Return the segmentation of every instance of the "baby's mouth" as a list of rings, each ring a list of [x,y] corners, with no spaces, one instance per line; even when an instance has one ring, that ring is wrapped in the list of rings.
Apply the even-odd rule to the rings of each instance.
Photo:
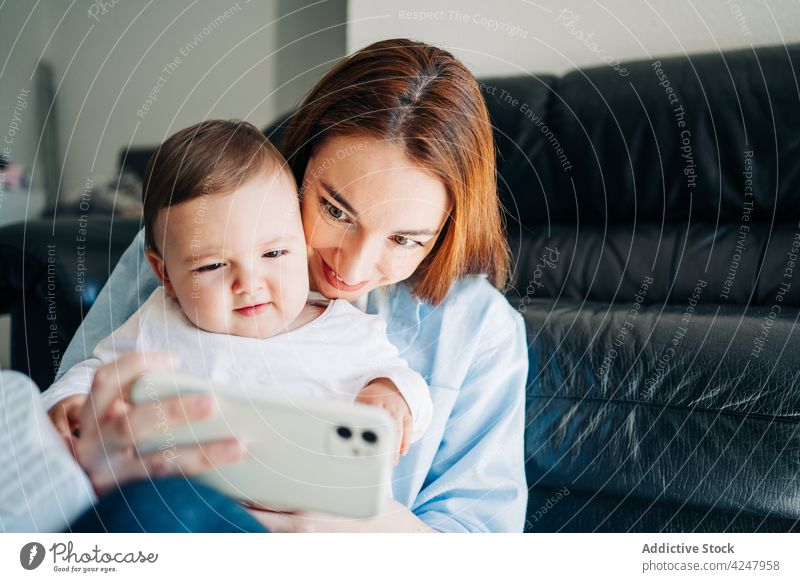
[[[260,303],[235,309],[235,313],[246,317],[250,317],[258,315],[267,309],[271,304],[271,302],[263,302],[265,303]]]

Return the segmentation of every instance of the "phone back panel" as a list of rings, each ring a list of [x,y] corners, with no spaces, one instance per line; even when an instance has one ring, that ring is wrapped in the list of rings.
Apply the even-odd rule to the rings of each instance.
[[[391,470],[396,438],[394,420],[383,410],[363,405],[330,401],[294,402],[236,399],[227,395],[216,399],[216,414],[211,419],[165,430],[137,445],[141,453],[160,451],[173,463],[183,446],[236,437],[245,445],[246,459],[234,464],[222,465],[198,475],[197,479],[241,501],[286,510],[311,510],[358,518],[371,517],[381,512],[384,501],[391,496]],[[152,375],[141,379],[133,389],[132,398],[136,404],[150,402],[160,407],[160,400],[178,395],[213,392],[213,387],[200,380],[174,375]]]

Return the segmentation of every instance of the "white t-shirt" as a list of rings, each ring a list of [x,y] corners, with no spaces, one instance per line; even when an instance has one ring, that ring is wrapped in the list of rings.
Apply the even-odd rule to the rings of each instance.
[[[392,380],[409,405],[413,418],[411,442],[418,441],[431,422],[433,407],[428,387],[424,379],[401,358],[397,349],[387,338],[385,322],[380,316],[365,314],[345,300],[332,300],[315,320],[295,330],[265,339],[250,338],[207,332],[199,329],[186,318],[178,302],[159,287],[126,322],[98,344],[91,358],[75,366],[42,394],[44,409],[48,409],[68,396],[89,393],[95,370],[130,351],[171,351],[180,357],[178,372],[204,378],[220,389],[219,394],[255,398],[259,396],[286,400],[333,399],[352,403],[363,388],[374,378],[387,378]]]

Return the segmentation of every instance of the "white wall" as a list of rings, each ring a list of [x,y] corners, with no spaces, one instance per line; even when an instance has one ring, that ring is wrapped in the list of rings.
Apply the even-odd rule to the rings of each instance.
[[[40,128],[36,115],[33,73],[51,30],[50,14],[41,10],[31,12],[30,7],[26,2],[9,2],[0,9],[0,150],[13,160],[22,162],[27,168],[31,166],[35,156]]]
[[[629,60],[768,44],[778,44],[800,41],[800,4],[795,0],[750,1],[746,0],[575,0],[569,1],[537,0],[459,0],[349,0],[348,50],[353,51],[377,40],[394,37],[409,37],[446,47],[463,60],[477,76],[508,75],[524,72],[561,73],[575,67],[600,64],[606,59]]]
[[[113,177],[120,148],[130,144],[155,145],[176,130],[207,117],[238,117],[262,126],[293,105],[345,51],[347,0],[191,0],[130,1],[126,0],[79,0],[73,3],[8,0],[0,5],[0,57],[8,56],[7,66],[0,70],[0,107],[9,120],[20,88],[32,88],[30,77],[40,57],[54,64],[58,84],[58,138],[63,159],[61,193],[82,190],[87,178]],[[29,97],[24,130],[16,140],[14,158],[28,166],[34,162],[38,132],[33,96]]]
[[[274,3],[200,0],[192,2],[119,2],[103,14],[94,2],[78,2],[73,9],[62,13],[64,18],[55,37],[56,43],[47,56],[53,61],[62,82],[58,92],[60,146],[64,155],[64,179],[62,191],[80,189],[88,176],[112,175],[115,170],[119,149],[128,144],[156,144],[178,129],[208,117],[238,117],[262,126],[275,115],[274,100],[269,98],[275,84],[274,34],[277,13]],[[94,5],[94,18],[89,12]]]
[[[128,143],[152,145],[174,130],[209,116],[242,117],[262,126],[292,105],[345,50],[352,51],[381,38],[408,36],[450,47],[480,76],[512,74],[527,71],[560,73],[574,67],[602,63],[602,57],[624,60],[763,44],[800,41],[800,4],[795,0],[666,0],[632,1],[474,0],[270,0],[202,0],[37,2],[7,0],[0,5],[0,140],[6,136],[20,89],[33,90],[31,76],[40,56],[54,64],[60,85],[58,92],[59,138],[63,158],[63,192],[81,190],[87,177],[113,175],[119,150]],[[12,147],[12,156],[30,167],[35,157],[39,130],[32,93]],[[149,111],[137,115],[154,89],[159,91]],[[164,74],[171,62],[178,65]]]
[[[278,78],[279,84],[276,95],[276,105],[280,114],[293,108],[334,63],[343,57],[346,52],[347,12],[347,0],[279,0],[278,4],[281,17],[278,33],[277,43],[279,47],[278,62]]]

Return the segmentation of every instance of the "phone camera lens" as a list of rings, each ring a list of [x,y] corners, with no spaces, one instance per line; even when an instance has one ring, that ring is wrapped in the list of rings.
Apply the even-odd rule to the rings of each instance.
[[[352,435],[352,432],[348,427],[344,426],[341,426],[337,427],[336,431],[339,436],[344,439],[350,439]]]
[[[363,431],[362,436],[363,440],[371,444],[376,442],[378,437],[377,436],[374,432],[370,431]]]

